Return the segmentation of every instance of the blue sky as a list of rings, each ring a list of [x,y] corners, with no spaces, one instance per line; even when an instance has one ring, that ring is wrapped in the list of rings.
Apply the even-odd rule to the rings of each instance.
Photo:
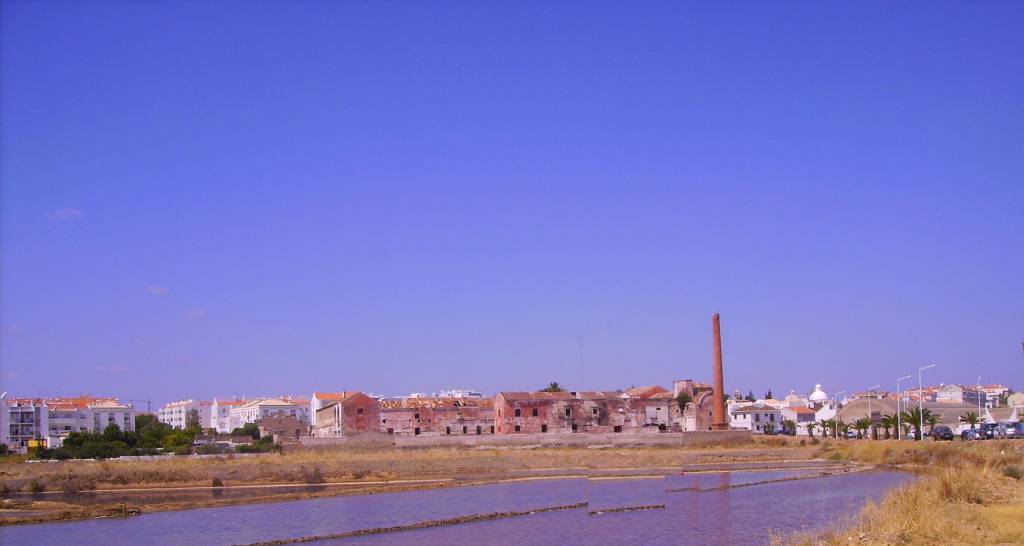
[[[606,3],[93,3],[35,3],[5,2],[0,23],[1,389],[25,395],[94,393],[141,399],[296,393],[346,388],[393,394],[464,386],[488,391],[538,388],[553,380],[573,388],[614,388],[691,378],[710,381],[710,314],[722,312],[728,390],[862,389],[937,362],[931,382],[1004,382],[1021,389],[1024,359],[1024,8],[1015,3]]]

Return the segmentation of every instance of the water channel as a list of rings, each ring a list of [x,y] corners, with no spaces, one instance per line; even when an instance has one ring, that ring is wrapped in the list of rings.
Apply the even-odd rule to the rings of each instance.
[[[6,526],[0,527],[0,544],[57,544],[70,546],[161,545],[235,545],[270,540],[335,534],[362,529],[393,526],[492,512],[519,511],[588,502],[584,508],[447,526],[317,542],[321,544],[504,544],[577,543],[592,546],[632,543],[651,545],[706,544],[766,544],[769,531],[782,532],[823,529],[858,511],[866,501],[879,499],[884,493],[913,479],[909,474],[890,471],[872,471],[771,483],[754,483],[791,477],[814,476],[816,472],[783,472],[727,472],[635,479],[555,479],[353,496],[151,513],[125,518]],[[603,512],[615,508],[664,505],[655,509],[631,512]]]

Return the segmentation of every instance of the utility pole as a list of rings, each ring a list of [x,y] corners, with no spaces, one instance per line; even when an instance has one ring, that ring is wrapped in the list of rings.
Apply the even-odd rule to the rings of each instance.
[[[909,379],[913,376],[909,375],[897,379],[897,438],[902,439],[901,419],[902,415],[901,408],[902,395],[900,389],[900,382],[903,380]]]
[[[937,364],[932,364],[918,369],[919,381],[919,393],[918,391],[919,399],[919,433],[921,436],[920,440],[923,440],[923,396],[922,373],[925,370],[935,367]]]

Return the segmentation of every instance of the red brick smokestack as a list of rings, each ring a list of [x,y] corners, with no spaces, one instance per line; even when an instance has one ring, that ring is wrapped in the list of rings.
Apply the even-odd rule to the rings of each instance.
[[[717,312],[712,315],[713,335],[713,378],[714,382],[713,401],[712,430],[730,430],[726,417],[724,390],[723,363],[721,339],[720,318]]]

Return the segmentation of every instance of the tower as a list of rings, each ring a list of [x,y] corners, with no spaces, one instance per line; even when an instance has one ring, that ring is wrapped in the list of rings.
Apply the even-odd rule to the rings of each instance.
[[[729,426],[726,415],[724,392],[723,362],[722,353],[720,319],[718,312],[712,314],[713,338],[713,378],[714,382],[713,401],[712,430],[728,430]]]

